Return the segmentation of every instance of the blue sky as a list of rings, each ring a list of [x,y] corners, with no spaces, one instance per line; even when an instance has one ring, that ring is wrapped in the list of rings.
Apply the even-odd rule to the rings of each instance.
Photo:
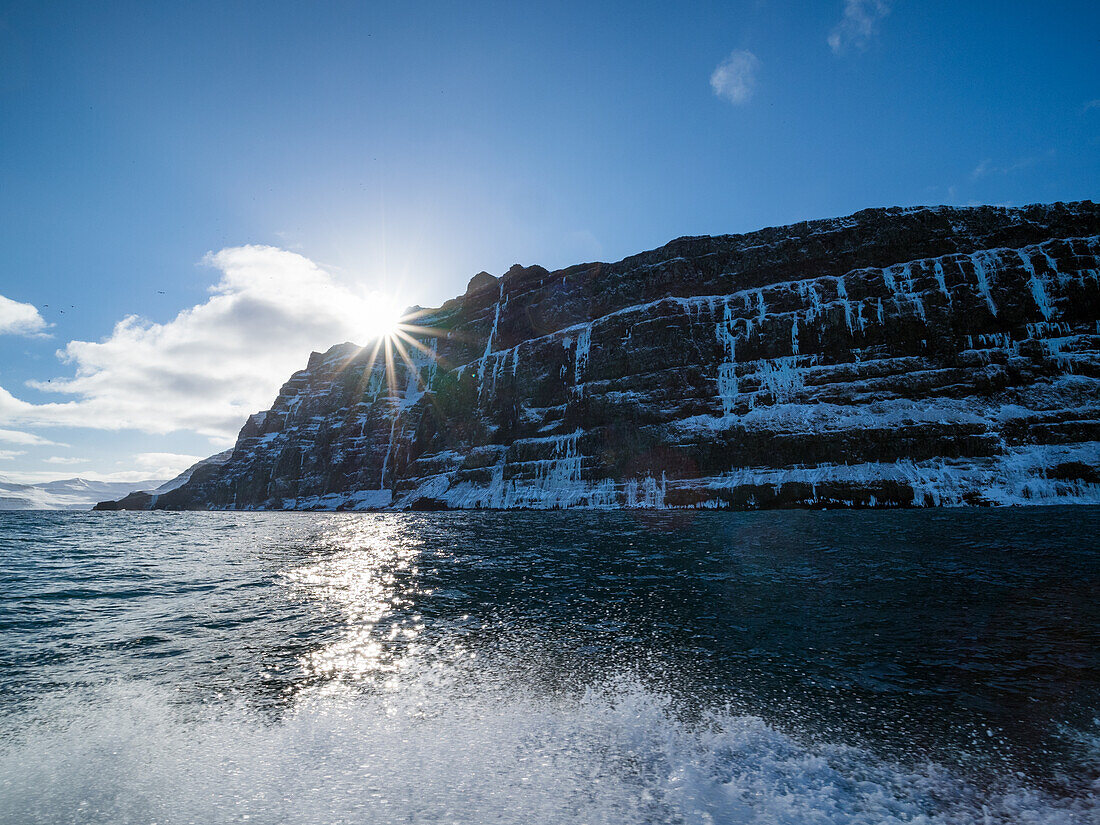
[[[683,235],[736,232],[883,205],[1020,203],[1096,198],[1100,191],[1100,8],[1095,2],[916,2],[912,0],[816,1],[717,3],[0,3],[0,250],[0,471],[9,478],[161,476],[230,443],[247,410],[266,408],[280,384],[314,349],[367,336],[377,291],[404,304],[435,305],[456,294],[482,268],[498,275],[514,262],[559,267],[586,260],[615,260]]]

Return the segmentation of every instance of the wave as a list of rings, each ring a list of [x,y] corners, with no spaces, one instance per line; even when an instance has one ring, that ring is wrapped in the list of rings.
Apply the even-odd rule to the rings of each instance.
[[[686,719],[672,699],[630,677],[611,678],[576,695],[541,696],[499,675],[493,680],[456,666],[434,666],[410,670],[371,690],[329,687],[304,694],[277,715],[227,700],[198,704],[178,701],[167,688],[132,682],[98,689],[89,695],[52,695],[3,723],[0,750],[0,823],[325,823],[677,823],[717,825],[721,823],[1043,823],[1077,825],[1098,822],[1100,782],[1061,797],[1014,779],[993,790],[939,764],[903,766],[841,743],[802,741],[753,716],[717,709]]]

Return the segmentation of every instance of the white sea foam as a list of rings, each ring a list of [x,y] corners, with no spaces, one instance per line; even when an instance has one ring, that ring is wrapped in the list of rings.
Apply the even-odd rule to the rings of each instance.
[[[91,696],[46,699],[32,713],[36,721],[8,719],[0,750],[0,822],[7,823],[305,823],[685,823],[1052,823],[1078,825],[1097,822],[1096,787],[1075,799],[1059,799],[1020,783],[989,791],[935,764],[903,767],[842,744],[805,744],[754,717],[719,711],[685,722],[669,698],[621,678],[574,696],[549,698],[464,674],[467,668],[439,666],[398,678],[384,690],[371,693],[324,692],[303,697],[277,721],[241,706],[179,704],[147,685],[120,687]]]

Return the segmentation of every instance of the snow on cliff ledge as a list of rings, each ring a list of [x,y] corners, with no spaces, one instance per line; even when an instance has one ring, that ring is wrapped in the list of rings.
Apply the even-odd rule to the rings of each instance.
[[[883,506],[1100,502],[1100,206],[1087,202],[1018,208],[882,209],[735,236],[685,238],[614,264],[586,264],[555,272],[516,265],[500,279],[480,272],[465,294],[418,318],[418,342],[387,376],[385,359],[349,343],[310,357],[307,367],[290,378],[269,410],[248,420],[228,461],[196,469],[188,482],[145,505],[169,508],[459,508]]]

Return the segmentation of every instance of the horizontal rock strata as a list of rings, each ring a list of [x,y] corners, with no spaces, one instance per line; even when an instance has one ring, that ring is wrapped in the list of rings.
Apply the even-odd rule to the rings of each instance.
[[[285,384],[270,410],[247,420],[228,462],[197,468],[184,486],[140,504],[160,508],[460,508],[886,506],[1100,502],[1100,206],[1085,202],[1025,207],[882,209],[735,236],[685,238],[614,264],[586,264],[555,272],[516,265],[500,279],[480,272],[464,295],[409,321],[407,336],[361,348],[347,343],[317,354]]]

